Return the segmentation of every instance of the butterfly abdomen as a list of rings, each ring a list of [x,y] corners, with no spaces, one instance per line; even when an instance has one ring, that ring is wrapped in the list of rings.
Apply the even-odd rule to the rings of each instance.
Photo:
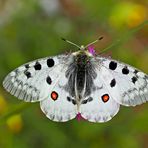
[[[83,90],[85,81],[86,66],[88,58],[87,55],[83,54],[79,54],[79,56],[78,54],[75,61],[76,63],[77,78],[76,80],[77,82],[76,81],[78,91],[81,92]]]

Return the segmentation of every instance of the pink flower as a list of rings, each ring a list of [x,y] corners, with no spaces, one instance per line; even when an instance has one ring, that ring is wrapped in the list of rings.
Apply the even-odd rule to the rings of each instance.
[[[93,55],[95,55],[96,51],[95,53],[94,46],[90,45],[88,48],[88,51]]]
[[[78,113],[76,117],[76,118],[78,121],[83,120],[87,120],[81,116],[81,113]]]

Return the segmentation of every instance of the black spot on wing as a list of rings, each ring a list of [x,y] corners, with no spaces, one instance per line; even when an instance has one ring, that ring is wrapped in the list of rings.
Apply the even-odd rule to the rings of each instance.
[[[110,85],[112,87],[114,87],[116,84],[116,80],[114,79],[112,79]]]
[[[113,61],[112,60],[109,64],[109,69],[114,70],[117,68],[117,63]]]
[[[67,96],[67,100],[70,102],[71,102],[71,98]]]
[[[72,100],[72,104],[76,105],[76,102],[73,98]]]
[[[122,73],[126,75],[129,74],[129,70],[127,66],[126,66],[122,69]]]
[[[135,83],[138,79],[138,78],[134,76],[133,78],[132,76],[132,81],[135,85]]]
[[[29,64],[26,64],[25,67],[26,68],[28,69],[30,67]]]
[[[89,101],[85,100],[84,100],[80,103],[83,104],[85,104]]]
[[[68,95],[67,97],[67,101],[72,102],[72,104],[76,105],[76,101],[70,97]]]
[[[53,82],[52,81],[50,77],[49,75],[46,79],[46,81],[49,85]]]
[[[87,99],[82,101],[81,104],[85,104],[92,101],[93,99],[94,98],[90,97]]]
[[[91,97],[90,96],[87,100],[89,101],[87,102],[90,102],[94,99]]]
[[[28,71],[24,71],[24,74],[28,77],[26,78],[30,78],[31,77],[31,73]]]
[[[49,67],[53,67],[55,63],[53,59],[49,58],[48,60],[47,58],[47,66]]]
[[[41,64],[38,62],[36,62],[35,66],[34,64],[34,69],[37,70],[41,70]]]
[[[139,71],[135,69],[134,73],[137,74]]]

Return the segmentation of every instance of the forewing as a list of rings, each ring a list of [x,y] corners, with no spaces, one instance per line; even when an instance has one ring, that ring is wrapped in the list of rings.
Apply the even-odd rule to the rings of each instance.
[[[32,62],[25,64],[21,66],[7,75],[3,82],[3,85],[5,89],[13,95],[24,101],[29,102],[34,102],[43,100],[47,98],[50,92],[54,86],[58,81],[64,71],[65,67],[67,66],[70,61],[71,57],[71,55],[59,55],[59,56],[43,58],[43,59],[36,60]]]
[[[137,69],[127,64],[111,59],[99,57],[95,57],[97,58],[95,60],[99,68],[100,74],[102,78],[102,82],[103,80],[109,92],[112,95],[114,100],[115,100],[119,103],[126,106],[133,106],[141,104],[147,101],[148,101],[148,75]]]

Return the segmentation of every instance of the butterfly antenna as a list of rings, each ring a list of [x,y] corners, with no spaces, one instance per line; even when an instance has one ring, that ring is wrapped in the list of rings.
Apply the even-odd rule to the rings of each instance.
[[[89,47],[90,45],[94,44],[100,40],[104,39],[103,38],[103,36],[100,37],[96,40],[86,45],[85,48]]]
[[[78,45],[64,38],[60,38],[64,41],[77,47],[80,49],[81,47]]]

